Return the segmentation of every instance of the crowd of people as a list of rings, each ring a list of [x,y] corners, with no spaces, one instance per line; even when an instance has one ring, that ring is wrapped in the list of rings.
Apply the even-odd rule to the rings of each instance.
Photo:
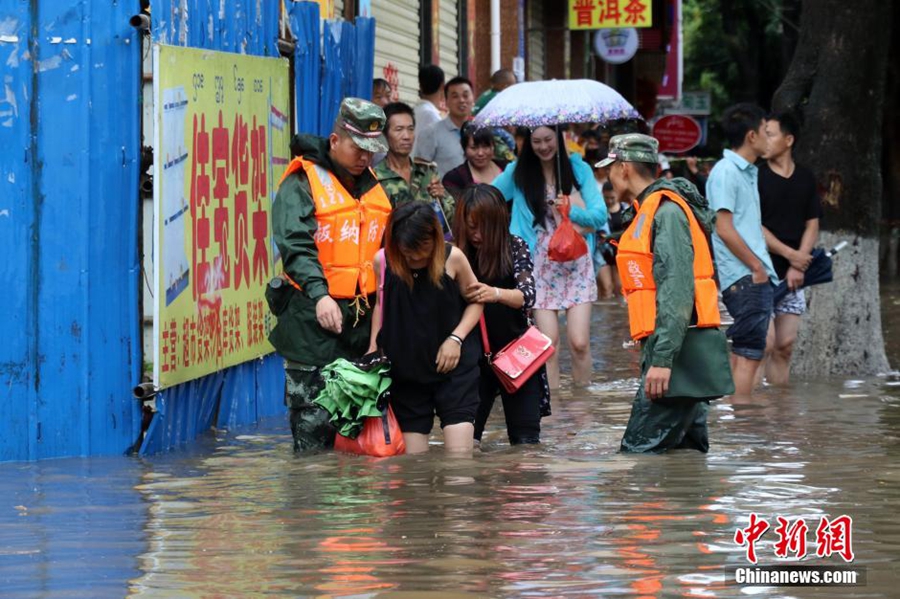
[[[591,312],[597,300],[625,297],[632,337],[641,344],[641,381],[621,447],[624,452],[659,452],[680,447],[708,451],[707,403],[726,394],[751,394],[764,374],[770,383],[787,384],[791,352],[805,305],[802,286],[818,233],[819,204],[811,172],[795,164],[790,153],[799,136],[799,124],[790,114],[766,115],[759,107],[743,104],[726,111],[721,125],[729,146],[715,165],[690,157],[681,161],[685,177],[674,177],[658,150],[658,143],[633,122],[486,130],[473,125],[471,115],[516,80],[510,71],[500,70],[478,99],[471,81],[459,76],[446,81],[439,66],[425,66],[420,73],[420,102],[415,106],[393,101],[389,82],[375,79],[372,101],[345,99],[328,139],[300,135],[291,143],[295,157],[283,176],[273,208],[274,234],[285,272],[268,287],[267,298],[278,321],[270,340],[285,359],[286,393],[296,451],[330,446],[335,435],[321,409],[311,402],[322,388],[321,369],[333,360],[380,352],[391,362],[391,404],[411,454],[426,451],[435,416],[439,419],[447,451],[468,452],[480,440],[497,396],[501,396],[510,444],[540,443],[541,419],[551,414],[551,398],[560,385],[559,351],[515,393],[505,389],[488,363],[478,329],[482,327],[491,348],[504,347],[534,323],[557,347],[564,315],[572,385],[587,386],[592,381]],[[551,238],[567,217],[587,245],[587,253],[566,262],[550,259]],[[735,322],[720,332],[719,297]],[[783,279],[790,292],[774,305],[773,286]]]

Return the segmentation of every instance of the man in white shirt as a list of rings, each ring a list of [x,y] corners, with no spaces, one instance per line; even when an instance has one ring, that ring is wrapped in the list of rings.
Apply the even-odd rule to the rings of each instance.
[[[446,104],[449,112],[447,117],[429,126],[419,134],[414,154],[417,160],[436,163],[438,171],[441,177],[464,162],[465,156],[460,137],[461,128],[471,117],[475,99],[471,82],[463,77],[455,77],[446,83],[444,91]]]
[[[437,65],[426,65],[419,70],[419,90],[420,100],[414,108],[414,113],[416,125],[416,141],[421,132],[432,124],[440,120],[442,116],[438,108],[443,98],[445,77],[443,70]]]

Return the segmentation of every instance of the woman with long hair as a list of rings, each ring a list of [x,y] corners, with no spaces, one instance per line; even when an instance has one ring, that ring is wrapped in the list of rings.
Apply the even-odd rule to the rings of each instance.
[[[504,199],[497,189],[488,184],[478,184],[467,189],[458,202],[454,227],[454,238],[459,248],[467,257],[479,282],[464,290],[467,300],[484,302],[484,320],[491,351],[499,350],[524,333],[531,324],[530,312],[536,296],[530,251],[525,241],[509,232],[509,212]],[[475,424],[475,439],[480,440],[497,394],[501,394],[510,445],[539,443],[541,417],[550,414],[550,397],[546,372],[543,367],[513,394],[504,390],[487,361],[482,361],[479,389],[480,403]]]
[[[527,132],[519,158],[508,166],[493,183],[512,204],[510,231],[526,241],[534,259],[534,274],[536,281],[535,318],[538,328],[559,346],[559,314],[565,313],[568,344],[571,354],[573,383],[580,386],[590,385],[592,370],[590,343],[591,306],[597,295],[592,257],[594,250],[594,231],[603,227],[607,219],[606,208],[591,168],[578,154],[566,155],[562,132],[543,125]],[[570,217],[576,228],[585,238],[588,248],[587,254],[569,262],[554,262],[549,259],[548,250],[551,239],[562,219],[556,206],[567,197],[571,207]],[[551,389],[559,387],[559,365],[557,351],[546,365]]]
[[[435,414],[439,417],[444,434],[445,448],[449,452],[471,451],[473,447],[474,423],[479,402],[478,388],[481,345],[478,334],[470,334],[477,325],[483,310],[481,303],[469,303],[461,291],[478,283],[462,250],[445,243],[442,228],[432,207],[423,202],[413,202],[399,207],[392,212],[385,230],[385,249],[375,257],[375,270],[381,292],[374,311],[369,351],[375,351],[380,347],[391,362],[391,404],[403,434],[408,454],[426,452]],[[382,261],[386,262],[382,281]]]

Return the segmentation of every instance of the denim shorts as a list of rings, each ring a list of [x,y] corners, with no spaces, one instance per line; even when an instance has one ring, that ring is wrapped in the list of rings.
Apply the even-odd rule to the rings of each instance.
[[[738,356],[753,360],[763,360],[768,327],[773,311],[773,296],[774,288],[770,281],[759,284],[753,284],[751,275],[746,275],[722,291],[722,300],[735,322],[727,329],[726,334],[732,341],[732,352]]]

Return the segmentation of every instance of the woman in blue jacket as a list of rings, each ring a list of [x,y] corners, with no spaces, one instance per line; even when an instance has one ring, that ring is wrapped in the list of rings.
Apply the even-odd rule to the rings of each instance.
[[[572,378],[575,385],[587,385],[591,383],[592,363],[590,348],[590,328],[591,306],[597,295],[592,257],[594,250],[594,232],[607,222],[607,211],[591,167],[577,155],[557,157],[557,153],[566,149],[561,131],[542,126],[531,131],[524,141],[519,159],[509,165],[492,183],[512,203],[510,232],[526,241],[534,258],[534,274],[536,282],[536,295],[534,314],[537,326],[558,345],[559,339],[559,314],[565,311],[568,342],[572,360]],[[549,242],[561,219],[556,205],[562,196],[569,196],[571,208],[570,216],[578,231],[585,236],[589,252],[576,260],[562,263],[550,261],[548,257]],[[547,364],[550,388],[559,388],[558,351]]]

